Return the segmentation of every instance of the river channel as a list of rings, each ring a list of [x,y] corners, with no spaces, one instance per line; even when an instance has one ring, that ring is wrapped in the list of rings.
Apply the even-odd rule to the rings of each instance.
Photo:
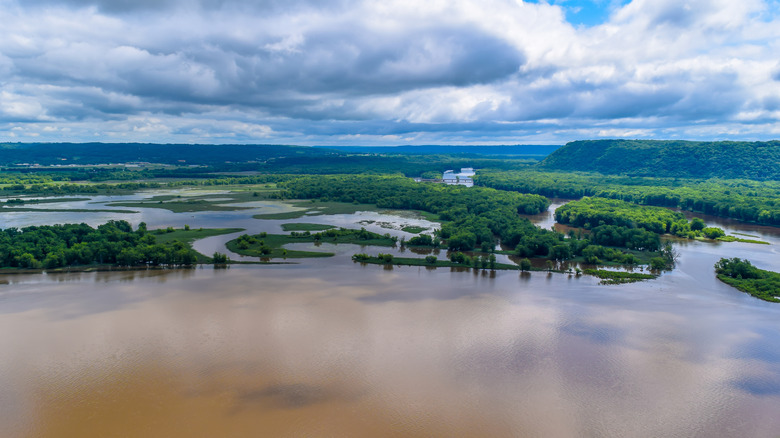
[[[759,268],[780,271],[780,230],[707,218],[709,224],[766,241],[772,245],[692,242],[674,244],[680,255],[676,269],[651,281],[615,286],[600,286],[596,278],[563,274],[498,272],[353,264],[348,256],[367,250],[353,245],[321,245],[336,256],[276,265],[234,265],[228,268],[0,275],[0,437],[171,437],[320,436],[667,437],[780,437],[780,304],[763,302],[715,280],[712,265],[721,257],[749,258]],[[258,202],[251,211],[175,213],[157,209],[121,208],[128,212],[1,212],[0,228],[72,222],[101,223],[110,218],[146,223],[151,227],[241,227],[250,232],[279,232],[283,222],[319,222],[405,236],[400,226],[433,227],[437,224],[406,214],[368,212],[280,221],[252,220],[252,214],[287,210],[285,204]],[[205,239],[194,246],[204,253],[221,250],[232,235]],[[118,197],[69,202],[68,208],[103,209]],[[532,218],[546,228],[554,224],[549,213]],[[63,208],[63,204],[42,204],[42,208]],[[149,197],[143,194],[120,199]]]

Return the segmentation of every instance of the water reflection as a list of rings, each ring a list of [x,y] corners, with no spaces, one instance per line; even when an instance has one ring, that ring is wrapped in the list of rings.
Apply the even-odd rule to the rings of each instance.
[[[229,272],[201,269],[182,272],[117,272],[60,274],[21,281],[14,298],[1,300],[0,347],[9,354],[0,359],[0,383],[6,389],[3,402],[21,415],[1,419],[19,430],[17,435],[58,436],[110,435],[118,431],[155,436],[286,434],[299,435],[383,436],[480,435],[596,436],[755,435],[780,426],[780,421],[767,411],[780,408],[780,398],[774,389],[778,378],[778,310],[754,304],[740,307],[716,298],[695,307],[679,305],[674,295],[659,293],[658,282],[609,288],[597,286],[592,279],[542,273],[495,272],[398,267],[322,265],[302,269],[296,266],[233,266]],[[13,301],[26,304],[12,313]],[[69,274],[74,281],[59,281]]]
[[[333,258],[301,260],[289,265],[234,265],[228,269],[153,270],[0,275],[0,419],[4,436],[72,437],[93,436],[605,436],[774,436],[780,426],[780,306],[755,299],[715,280],[711,266],[722,256],[749,258],[762,267],[779,271],[778,235],[756,230],[773,245],[722,244],[688,241],[677,245],[681,253],[677,268],[652,281],[604,288],[592,277],[561,274],[351,264],[349,256],[365,250],[358,246],[322,244],[317,250],[337,253]],[[208,226],[209,220],[258,231],[278,230],[284,221],[260,221],[241,215],[197,216],[190,226]],[[208,245],[219,245],[228,236],[216,236]],[[400,248],[376,250],[400,255]],[[315,248],[305,243],[294,249]]]

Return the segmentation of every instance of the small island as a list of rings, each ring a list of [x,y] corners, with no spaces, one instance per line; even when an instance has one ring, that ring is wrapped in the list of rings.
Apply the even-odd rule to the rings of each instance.
[[[766,301],[775,302],[780,302],[780,273],[759,269],[753,266],[750,261],[737,258],[726,259],[722,257],[715,265],[716,275],[719,280],[753,296]]]

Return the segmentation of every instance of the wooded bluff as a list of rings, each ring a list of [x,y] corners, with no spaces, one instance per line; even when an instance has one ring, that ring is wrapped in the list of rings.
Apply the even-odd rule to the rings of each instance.
[[[756,180],[780,180],[780,141],[754,142],[721,141],[715,142],[635,140],[588,140],[571,142],[551,154],[540,163],[541,168],[556,170],[598,172],[603,174],[618,175],[692,178],[727,178],[731,179],[744,178]]]

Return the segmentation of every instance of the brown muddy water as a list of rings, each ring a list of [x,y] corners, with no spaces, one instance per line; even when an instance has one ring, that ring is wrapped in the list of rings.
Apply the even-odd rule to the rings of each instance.
[[[617,286],[601,286],[596,279],[562,274],[502,272],[493,273],[353,264],[345,259],[359,247],[339,244],[337,257],[288,265],[236,266],[222,270],[207,267],[188,270],[1,275],[0,286],[0,437],[424,436],[633,437],[663,436],[739,437],[780,437],[780,305],[759,301],[714,280],[712,266],[719,257],[749,257],[758,267],[780,271],[780,237],[775,230],[730,223],[730,230],[758,236],[774,245],[690,243],[676,245],[681,254],[677,269],[653,281]],[[252,212],[217,217],[155,213],[131,220],[176,224],[185,217],[191,226],[233,226],[234,221],[272,230],[278,223],[247,219]],[[346,223],[363,218],[319,218]]]

